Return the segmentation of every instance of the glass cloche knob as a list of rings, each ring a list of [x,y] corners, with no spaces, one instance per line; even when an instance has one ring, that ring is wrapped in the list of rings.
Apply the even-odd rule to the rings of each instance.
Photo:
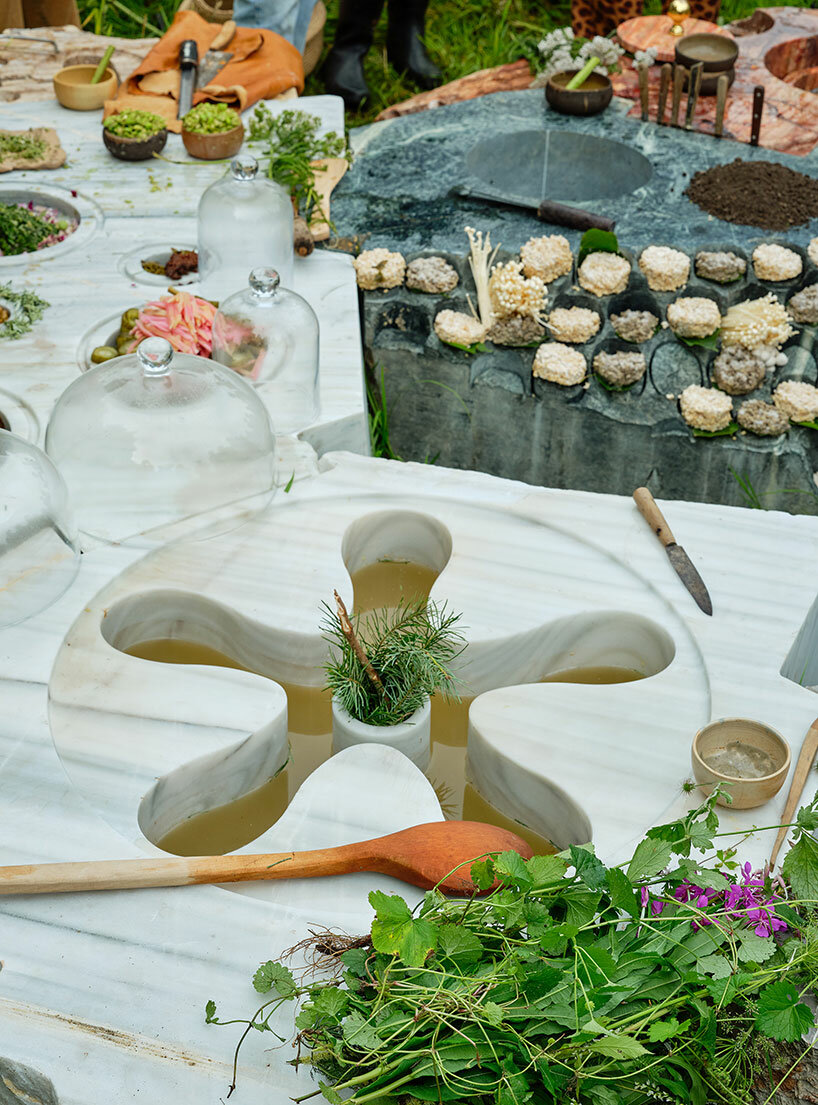
[[[243,154],[234,158],[231,163],[231,171],[234,178],[239,181],[252,180],[256,177],[258,170],[258,161],[251,155]]]
[[[277,271],[271,268],[259,268],[253,270],[250,274],[249,283],[252,290],[259,299],[268,299],[273,297],[278,290],[280,283],[280,279]]]
[[[54,465],[40,449],[7,431],[0,429],[0,626],[13,625],[48,607],[61,596],[74,579],[79,563],[79,555],[74,524],[65,483]]]
[[[144,374],[148,376],[158,376],[167,374],[173,359],[173,348],[167,340],[157,337],[151,337],[143,340],[137,348],[137,356],[142,367]]]

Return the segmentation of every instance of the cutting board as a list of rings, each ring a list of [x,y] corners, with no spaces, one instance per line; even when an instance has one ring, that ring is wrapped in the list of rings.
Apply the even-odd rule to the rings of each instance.
[[[330,197],[334,188],[342,178],[348,167],[348,161],[343,158],[329,158],[311,162],[316,169],[315,176],[315,185],[320,198],[318,210],[314,211],[310,224],[311,233],[314,241],[323,241],[330,237]]]

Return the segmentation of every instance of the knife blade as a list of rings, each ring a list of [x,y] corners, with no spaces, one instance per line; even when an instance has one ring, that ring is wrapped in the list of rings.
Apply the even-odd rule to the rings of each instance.
[[[179,56],[180,78],[177,118],[181,118],[191,109],[198,65],[198,46],[194,40],[184,40],[179,47]]]
[[[752,111],[751,132],[750,144],[757,147],[759,143],[765,93],[765,88],[762,84],[754,87]]]
[[[502,195],[460,184],[452,190],[454,195],[485,201],[493,204],[524,209],[534,213],[540,220],[557,225],[579,230],[594,228],[605,230],[613,230],[616,221],[587,211],[547,200],[537,203],[531,200]]]
[[[232,20],[227,20],[210,45],[205,55],[199,63],[196,84],[197,90],[207,86],[233,56],[233,53],[223,49],[232,41],[236,31],[236,23]]]
[[[688,98],[687,102],[684,129],[689,130],[691,129],[699,96],[703,69],[703,62],[697,62],[690,68],[688,88]]]
[[[718,79],[717,84],[717,91],[716,114],[715,120],[714,133],[717,138],[721,138],[723,134],[724,118],[729,82],[728,74],[721,74]]]
[[[685,70],[683,66],[677,63],[674,68],[673,75],[673,84],[672,99],[671,118],[670,125],[673,127],[678,127],[679,123],[678,119],[683,86],[685,81]]]
[[[667,63],[662,66],[660,80],[660,84],[657,111],[657,124],[664,125],[664,120],[666,104],[671,81],[672,69],[671,63]]]
[[[676,541],[666,521],[649,490],[645,487],[638,487],[632,495],[640,512],[651,527],[664,547],[673,568],[701,610],[708,615],[712,615],[713,611],[711,599],[703,580],[684,549]]]

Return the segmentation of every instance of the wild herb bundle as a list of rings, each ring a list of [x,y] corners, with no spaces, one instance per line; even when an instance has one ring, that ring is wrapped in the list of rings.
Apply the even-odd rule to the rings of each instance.
[[[770,1073],[783,1043],[796,1044],[779,1082],[810,1049],[800,1038],[814,1026],[813,1012],[801,998],[818,983],[818,845],[809,833],[818,827],[818,796],[797,814],[796,841],[785,859],[783,880],[739,866],[734,851],[714,845],[719,834],[713,796],[681,820],[649,830],[628,863],[606,868],[588,846],[525,861],[514,851],[473,863],[472,878],[488,895],[455,901],[431,890],[414,911],[398,896],[375,891],[369,897],[375,913],[368,945],[341,951],[342,979],[299,983],[282,963],[263,963],[253,979],[256,991],[270,995],[243,1031],[271,1031],[270,1018],[284,1002],[306,999],[295,1019],[299,1057],[321,1075],[318,1092],[330,1103],[472,1102],[478,1105],[650,1105],[656,1102],[747,1105],[759,1081],[772,1101],[778,1086]],[[220,1023],[212,1000],[206,1007],[207,1023]]]
[[[35,251],[39,248],[42,242],[58,232],[67,228],[68,224],[67,220],[51,221],[20,204],[5,204],[0,201],[0,256],[12,256]]]
[[[465,647],[465,641],[455,628],[461,616],[447,611],[445,605],[439,607],[424,598],[413,602],[403,602],[393,609],[370,611],[349,621],[342,603],[336,611],[325,605],[324,637],[333,648],[333,657],[326,667],[326,684],[341,706],[357,720],[376,726],[394,725],[404,721],[422,706],[427,696],[438,693],[455,698],[455,681],[449,668]]]
[[[320,120],[307,112],[288,109],[275,116],[263,103],[256,107],[249,127],[248,142],[266,144],[262,156],[266,161],[266,175],[284,187],[296,201],[300,213],[309,221],[316,207],[320,206],[320,197],[316,189],[315,167],[310,163],[319,159],[344,156],[346,152],[345,138],[334,133],[318,136]]]

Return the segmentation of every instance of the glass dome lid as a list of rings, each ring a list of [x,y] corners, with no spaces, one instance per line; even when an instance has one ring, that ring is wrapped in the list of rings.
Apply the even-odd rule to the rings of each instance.
[[[280,287],[279,274],[272,268],[258,268],[250,273],[248,286],[225,301],[215,315],[212,328],[212,358],[242,376],[254,385],[263,396],[277,432],[291,434],[304,429],[317,419],[319,412],[319,326],[317,317],[308,302],[297,294]]]
[[[262,508],[274,493],[275,439],[267,410],[255,391],[237,375],[218,364],[197,356],[175,353],[167,340],[154,337],[143,340],[134,353],[96,365],[67,387],[56,404],[47,428],[45,449],[66,480],[81,531],[104,539],[119,540],[232,504],[243,511]],[[232,511],[227,526],[237,523]]]
[[[69,587],[77,572],[79,557],[75,528],[65,483],[53,464],[42,450],[7,431],[0,429],[0,626],[13,625],[48,607]]]
[[[284,286],[292,286],[294,259],[294,215],[292,201],[286,189],[259,173],[256,159],[248,155],[240,155],[232,161],[228,172],[203,192],[198,207],[199,288],[208,298],[222,300],[245,287],[248,271],[258,266],[268,266],[277,270]]]

